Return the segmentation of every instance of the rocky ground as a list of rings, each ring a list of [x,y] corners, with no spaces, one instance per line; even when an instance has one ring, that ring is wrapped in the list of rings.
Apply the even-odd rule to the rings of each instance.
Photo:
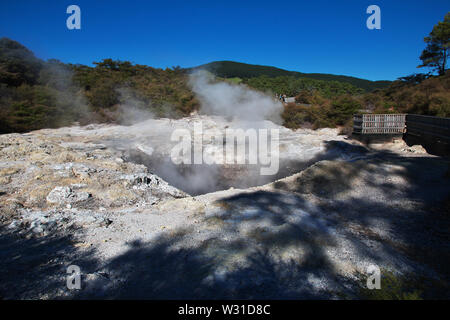
[[[233,176],[233,167],[217,168],[206,176],[207,166],[186,174],[167,163],[171,148],[168,137],[175,127],[192,129],[194,121],[202,121],[205,128],[223,129],[243,125],[215,117],[198,116],[177,120],[150,120],[130,127],[107,125],[40,130],[25,134],[0,135],[0,295],[2,299],[130,298],[171,299],[184,298],[292,298],[309,299],[361,298],[360,287],[368,266],[374,264],[399,276],[407,276],[423,298],[448,297],[450,250],[449,234],[450,174],[448,159],[431,156],[418,146],[409,147],[400,142],[366,147],[329,129],[292,131],[267,122],[259,123],[260,127],[280,129],[280,174],[257,180],[251,168],[241,168]],[[68,265],[79,265],[82,273],[82,289],[70,290],[65,286]],[[202,183],[203,188],[193,188]]]

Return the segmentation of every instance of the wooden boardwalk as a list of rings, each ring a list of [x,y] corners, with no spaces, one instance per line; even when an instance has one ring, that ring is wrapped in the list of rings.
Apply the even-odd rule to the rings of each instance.
[[[446,118],[411,114],[359,114],[354,116],[353,137],[366,143],[372,143],[375,141],[388,141],[400,136],[402,136],[403,140],[409,145],[419,144],[425,147],[428,153],[446,156],[450,156],[450,118]]]
[[[450,142],[450,118],[446,118],[429,116],[418,115],[408,114],[406,117],[406,130],[408,135],[420,137],[433,137],[439,140],[445,140],[446,142]]]
[[[353,133],[360,134],[394,134],[396,135],[405,133],[405,128],[406,114],[360,114],[354,116]]]

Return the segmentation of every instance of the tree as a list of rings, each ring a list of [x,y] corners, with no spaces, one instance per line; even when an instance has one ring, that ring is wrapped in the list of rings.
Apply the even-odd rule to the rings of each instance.
[[[422,65],[417,67],[428,67],[438,72],[439,76],[445,74],[446,68],[446,64],[449,56],[450,44],[450,12],[446,14],[443,22],[439,21],[437,25],[434,26],[429,36],[424,38],[427,45],[423,51],[420,57],[422,61]]]
[[[429,78],[429,74],[417,73],[416,73],[402,77],[399,77],[398,80],[402,82],[404,84],[418,84]]]
[[[32,52],[16,41],[6,38],[0,38],[0,83],[4,83],[10,86],[17,87],[24,83],[31,84],[35,84],[38,79],[40,70],[42,67],[42,62],[37,58],[36,58]]]
[[[362,108],[361,104],[358,100],[353,97],[349,95],[343,95],[333,102],[330,109],[329,109],[327,114],[328,118],[332,119],[337,125],[342,125],[346,123],[353,115],[358,112],[358,110]]]
[[[310,91],[306,90],[302,90],[295,98],[295,100],[297,103],[306,104],[311,104],[312,98],[312,94]]]

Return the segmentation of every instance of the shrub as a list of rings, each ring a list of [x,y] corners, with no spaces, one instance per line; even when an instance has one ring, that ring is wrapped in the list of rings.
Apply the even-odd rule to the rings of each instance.
[[[340,97],[332,103],[331,107],[328,112],[327,117],[333,120],[334,123],[338,125],[343,125],[350,119],[351,119],[354,114],[358,112],[358,111],[362,106],[358,100],[353,97],[348,95],[345,95]]]
[[[295,97],[295,101],[296,103],[305,104],[310,104],[312,103],[312,99],[313,95],[307,90],[303,90]]]
[[[302,127],[310,127],[314,123],[316,119],[315,120],[314,114],[310,107],[299,106],[294,103],[290,103],[286,105],[282,114],[283,124],[285,126],[292,129],[296,129]]]

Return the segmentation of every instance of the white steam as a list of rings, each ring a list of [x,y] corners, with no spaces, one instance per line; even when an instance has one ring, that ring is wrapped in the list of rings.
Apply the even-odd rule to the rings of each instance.
[[[271,97],[242,85],[236,85],[222,81],[215,81],[214,77],[206,71],[201,70],[193,73],[190,77],[190,84],[201,104],[201,111],[205,114],[223,116],[228,118],[253,121],[270,120],[276,123],[280,123],[280,115],[283,107],[282,104]]]
[[[124,87],[122,88],[116,89],[120,97],[120,103],[117,110],[118,112],[118,118],[120,123],[126,125],[130,125],[145,121],[154,118],[154,113],[149,110],[150,104],[145,102],[141,99],[137,98],[129,88]]]
[[[142,101],[126,88],[118,89],[121,103],[118,109],[121,115],[121,123],[128,125],[135,124],[124,129],[131,138],[114,142],[117,148],[128,151],[127,159],[146,165],[149,169],[173,185],[193,195],[226,189],[230,186],[239,187],[245,187],[263,184],[273,180],[273,176],[260,176],[260,164],[243,164],[239,165],[205,164],[175,164],[170,157],[171,151],[175,144],[171,139],[172,134],[175,129],[187,129],[192,138],[197,134],[194,129],[194,125],[200,122],[203,127],[204,133],[211,132],[219,133],[222,138],[213,142],[205,137],[200,137],[203,141],[203,156],[209,156],[208,150],[220,150],[223,156],[225,131],[229,129],[248,130],[246,129],[278,128],[273,122],[279,122],[283,105],[271,97],[242,85],[236,85],[222,81],[218,81],[210,74],[204,71],[198,71],[190,76],[190,84],[201,104],[200,115],[177,120],[163,119],[155,119],[151,113],[147,111],[152,103]],[[250,154],[257,154],[258,145],[252,145],[244,139],[240,144],[244,144],[248,152],[244,158]]]

